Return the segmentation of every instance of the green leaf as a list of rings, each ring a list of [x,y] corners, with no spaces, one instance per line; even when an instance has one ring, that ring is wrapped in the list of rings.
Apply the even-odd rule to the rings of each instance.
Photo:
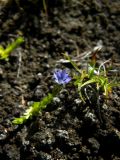
[[[95,79],[91,79],[85,82],[80,86],[81,88],[87,85],[92,83],[96,83],[96,80]]]
[[[11,52],[15,49],[22,43],[24,42],[24,38],[22,37],[18,37],[14,42],[8,45],[6,49],[4,49],[1,45],[0,48],[0,59],[2,59],[7,60]]]
[[[15,118],[12,122],[14,124],[22,124],[26,121],[26,117],[23,116],[19,118]]]

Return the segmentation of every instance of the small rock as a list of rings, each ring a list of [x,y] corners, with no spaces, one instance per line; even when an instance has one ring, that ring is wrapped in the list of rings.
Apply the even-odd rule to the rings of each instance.
[[[94,153],[98,153],[100,146],[99,142],[94,138],[89,138],[88,141],[91,147],[94,152]]]
[[[39,159],[40,157],[40,160],[53,160],[52,156],[49,154],[41,151],[38,156]]]
[[[93,121],[91,122],[96,122],[96,117],[93,113],[89,112],[88,111],[85,115],[85,117],[91,119]]]
[[[54,97],[53,100],[54,103],[60,103],[60,98],[56,97]]]
[[[51,150],[53,146],[54,142],[55,144],[55,139],[52,133],[51,133],[49,129],[48,129],[35,133],[33,137],[32,136],[32,141],[35,142],[36,142],[36,146],[34,146],[40,148],[38,149],[42,148],[43,150],[43,148]]]
[[[79,99],[75,99],[74,101],[77,105],[81,104],[82,101]]]
[[[57,130],[57,135],[55,135],[61,139],[69,139],[69,135],[67,131],[65,130]]]

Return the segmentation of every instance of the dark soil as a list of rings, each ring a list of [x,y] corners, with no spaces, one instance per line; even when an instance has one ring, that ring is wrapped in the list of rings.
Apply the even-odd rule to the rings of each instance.
[[[0,13],[0,42],[4,47],[21,35],[25,37],[25,42],[16,50],[10,55],[9,61],[0,61],[0,160],[120,160],[120,88],[115,88],[107,104],[102,106],[101,109],[102,123],[99,117],[97,111],[95,104],[90,105],[83,105],[76,94],[75,89],[67,86],[69,93],[68,95],[66,89],[61,92],[51,105],[50,105],[37,117],[23,125],[19,126],[15,126],[11,123],[14,117],[18,117],[23,114],[26,108],[34,101],[40,101],[53,87],[54,83],[52,79],[53,69],[64,67],[62,64],[57,62],[62,58],[63,59],[62,53],[67,51],[74,58],[76,53],[80,54],[87,51],[91,51],[97,44],[101,43],[103,44],[103,48],[99,55],[99,60],[103,62],[105,60],[111,58],[113,59],[113,68],[119,70],[120,54],[120,0],[47,0],[47,13],[43,10],[42,1],[37,0],[33,2],[29,0],[24,1],[22,0],[17,3],[13,1],[5,6],[2,6],[1,0]],[[83,61],[79,60],[81,64],[84,65]]]

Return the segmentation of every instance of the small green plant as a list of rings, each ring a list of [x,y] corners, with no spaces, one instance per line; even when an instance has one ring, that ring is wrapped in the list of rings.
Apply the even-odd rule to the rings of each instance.
[[[93,105],[96,106],[98,117],[101,123],[103,123],[102,117],[101,114],[101,107],[100,100],[103,99],[103,101],[107,101],[105,100],[108,99],[113,87],[120,86],[120,82],[117,82],[115,77],[112,81],[107,75],[107,70],[105,66],[105,64],[110,60],[108,60],[103,63],[98,67],[96,67],[96,59],[94,56],[93,58],[89,64],[87,64],[87,66],[86,70],[80,70],[77,65],[77,64],[73,62],[68,54],[64,54],[64,55],[69,61],[72,65],[75,70],[76,73],[73,73],[74,85],[77,86],[77,92],[79,93],[80,97],[83,102],[83,103],[87,103],[87,105],[89,104],[93,106]]]
[[[5,50],[1,45],[0,48],[0,59],[5,60],[7,60],[8,59],[11,52],[15,49],[21,44],[24,42],[24,38],[22,37],[18,37],[15,41],[7,46]]]
[[[105,67],[105,64],[109,61],[107,61],[103,63],[98,67],[96,67],[96,63],[95,59],[90,62],[87,66],[89,66],[84,70],[85,69],[80,70],[76,63],[72,61],[69,55],[68,54],[64,54],[65,58],[71,63],[74,69],[74,70],[70,71],[73,76],[72,78],[70,77],[66,71],[67,70],[63,70],[59,69],[55,70],[53,77],[55,81],[57,84],[54,89],[52,93],[50,93],[44,98],[39,102],[35,102],[28,108],[24,114],[24,115],[19,118],[15,118],[13,121],[14,124],[22,124],[26,121],[34,116],[35,116],[40,112],[47,107],[47,105],[51,103],[52,102],[54,97],[58,94],[63,87],[72,80],[71,85],[75,85],[76,88],[77,86],[77,92],[79,93],[80,97],[85,104],[87,100],[91,101],[91,97],[89,93],[90,91],[94,91],[90,94],[92,94],[92,97],[97,99],[96,102],[96,107],[97,105],[99,112],[100,110],[100,103],[99,101],[101,96],[106,97],[108,97],[111,92],[113,87],[116,86],[120,86],[120,83],[117,82],[109,79],[109,78],[107,75],[107,71]],[[100,118],[101,120],[101,115]],[[89,91],[88,89],[89,87]]]
[[[15,118],[13,121],[13,124],[22,124],[34,116],[38,115],[39,111],[40,112],[47,107],[47,105],[51,103],[53,100],[53,99],[60,91],[64,86],[64,85],[68,83],[71,79],[66,71],[67,70],[56,69],[58,70],[55,70],[53,77],[55,81],[57,84],[54,88],[52,93],[50,93],[39,102],[35,102],[28,108],[24,114],[24,115],[19,118]]]
[[[35,116],[41,111],[46,108],[47,105],[52,102],[53,98],[53,95],[51,94],[47,94],[49,95],[44,98],[39,102],[35,102],[28,108],[24,114],[24,115],[19,118],[15,118],[13,121],[13,124],[22,124],[28,120],[29,119],[33,117],[34,116]]]
[[[95,88],[93,89],[97,91],[96,92],[100,94],[100,93],[106,97],[107,98],[112,91],[112,88],[116,86],[119,86],[120,84],[120,83],[116,82],[114,78],[114,80],[110,80],[108,76],[107,75],[107,70],[105,68],[105,64],[109,61],[107,61],[103,63],[97,68],[96,66],[96,62],[94,59],[94,64],[92,60],[90,64],[87,64],[87,66],[86,70],[80,70],[77,66],[77,64],[73,62],[70,58],[68,54],[64,54],[64,55],[70,62],[73,66],[75,70],[76,71],[78,72],[77,77],[75,74],[74,78],[75,82],[74,81],[75,86],[77,86],[79,94],[80,94],[80,98],[85,102],[84,96],[81,91],[83,89],[81,88],[86,88],[86,86],[93,84],[94,84]],[[91,88],[92,90],[92,85]]]

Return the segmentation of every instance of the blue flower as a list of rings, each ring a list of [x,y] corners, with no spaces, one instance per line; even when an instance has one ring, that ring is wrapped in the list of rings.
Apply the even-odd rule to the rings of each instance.
[[[71,78],[66,71],[67,70],[58,69],[56,70],[55,71],[53,77],[56,83],[61,84],[67,84],[71,79]]]

